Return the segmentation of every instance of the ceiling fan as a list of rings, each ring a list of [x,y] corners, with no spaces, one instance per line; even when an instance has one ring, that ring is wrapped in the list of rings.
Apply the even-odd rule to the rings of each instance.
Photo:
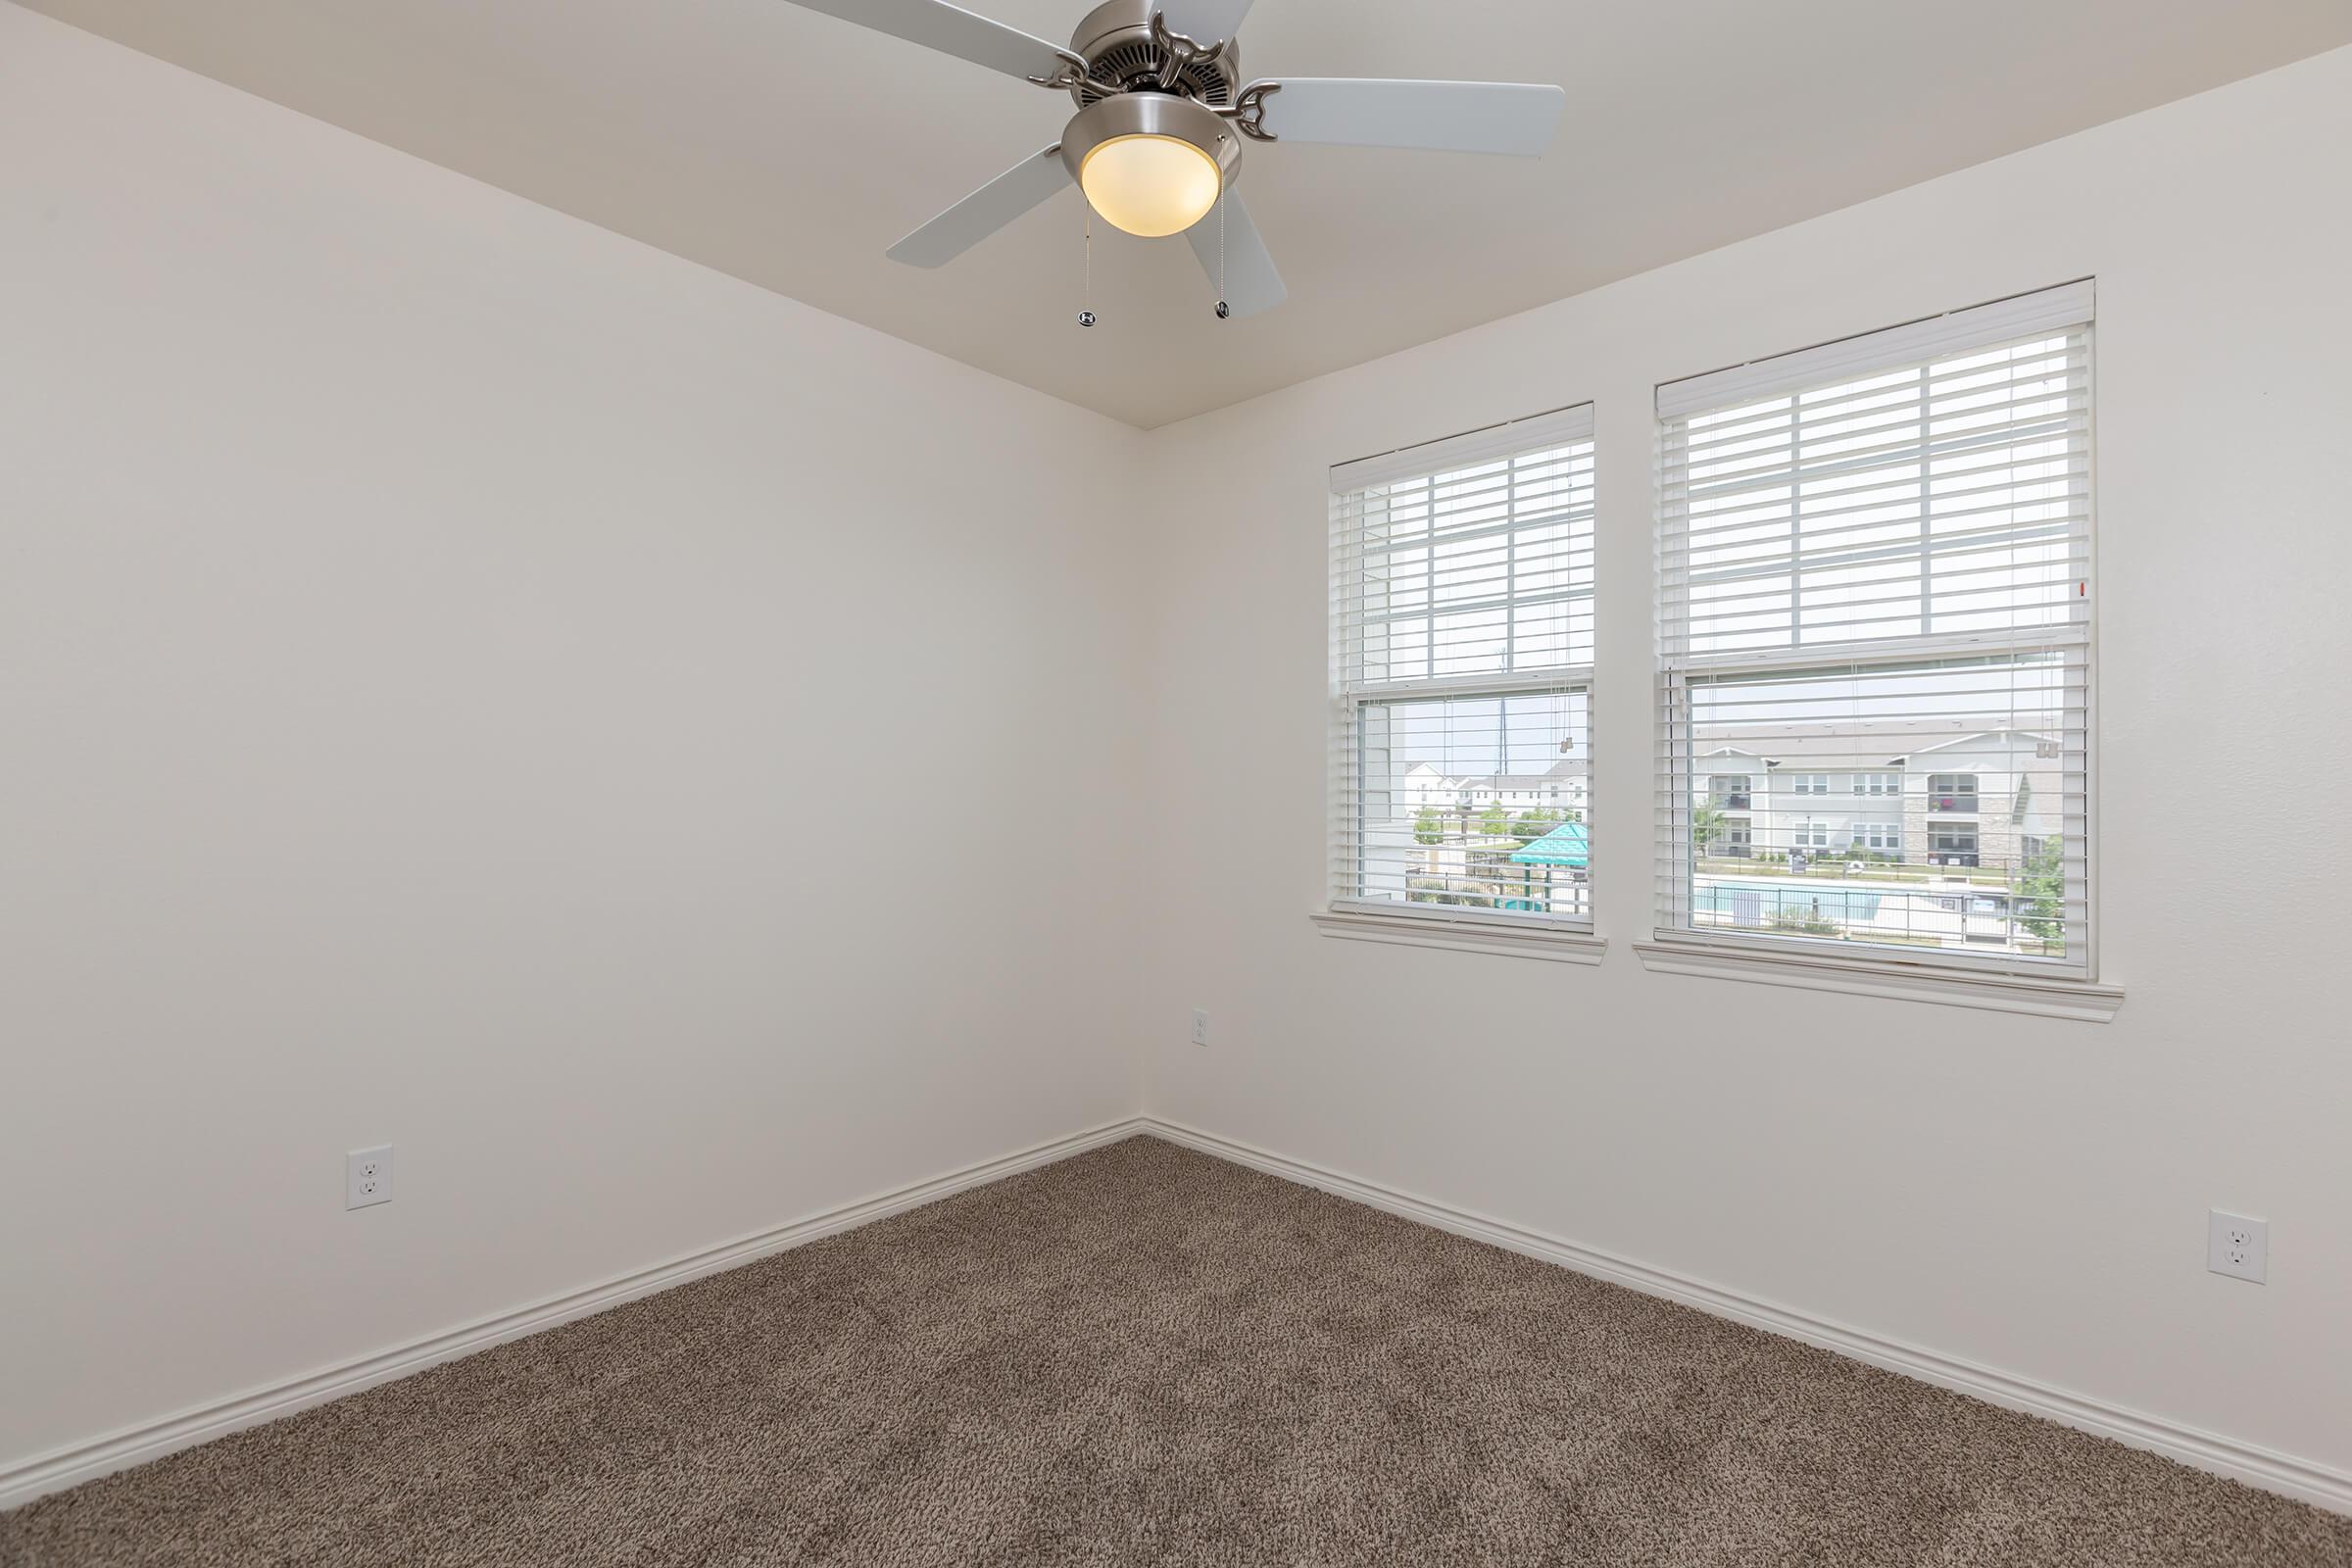
[[[1566,99],[1560,86],[1479,82],[1290,77],[1243,82],[1235,37],[1253,0],[1107,0],[1085,15],[1065,49],[940,0],[795,0],[802,5],[1069,94],[1078,107],[1059,142],[1028,157],[890,247],[889,258],[917,267],[940,267],[1075,181],[1096,214],[1127,232],[1152,238],[1185,231],[1203,268],[1224,291],[1216,314],[1244,316],[1280,304],[1287,291],[1246,206],[1232,190],[1246,140],[1430,149],[1533,156],[1552,141]],[[1200,221],[1222,203],[1219,224]]]

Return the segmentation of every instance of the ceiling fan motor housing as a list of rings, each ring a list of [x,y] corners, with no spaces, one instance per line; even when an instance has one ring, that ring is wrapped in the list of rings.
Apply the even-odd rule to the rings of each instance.
[[[1086,15],[1072,35],[1070,50],[1089,64],[1085,76],[1070,90],[1081,109],[1102,98],[1142,88],[1195,98],[1209,105],[1230,106],[1241,84],[1237,42],[1223,40],[1227,46],[1211,59],[1194,58],[1177,63],[1172,81],[1161,83],[1170,64],[1169,52],[1154,35],[1152,22],[1159,9],[1159,0],[1107,0]],[[1221,40],[1203,37],[1193,41],[1202,49],[1213,48]]]
[[[1073,179],[1081,179],[1088,155],[1106,142],[1129,136],[1168,136],[1193,144],[1215,164],[1221,184],[1229,186],[1237,175],[1243,142],[1229,122],[1208,105],[1230,105],[1239,84],[1238,46],[1230,40],[1189,40],[1215,55],[1173,55],[1154,28],[1159,0],[1107,0],[1083,18],[1072,37],[1071,51],[1088,62],[1087,74],[1070,90],[1081,109],[1064,129],[1059,153]]]
[[[1063,132],[1058,152],[1072,178],[1082,182],[1087,156],[1103,143],[1128,136],[1160,136],[1176,138],[1196,146],[1215,163],[1221,183],[1229,187],[1236,178],[1241,155],[1241,138],[1219,115],[1191,99],[1155,91],[1138,90],[1095,101],[1072,118]]]

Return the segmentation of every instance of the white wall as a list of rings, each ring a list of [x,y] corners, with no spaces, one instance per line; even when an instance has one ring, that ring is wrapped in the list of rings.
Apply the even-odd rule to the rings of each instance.
[[[2340,976],[2352,853],[2309,780],[2352,777],[2343,679],[2352,662],[2352,298],[2343,152],[2352,145],[2352,50],[2337,53],[1154,433],[1170,474],[1220,465],[1228,503],[1158,530],[1152,740],[1160,855],[1144,1009],[1147,1108],[1155,1114],[1898,1339],[2336,1467],[2352,1467],[2352,1060]],[[1651,391],[1657,382],[2092,273],[2096,276],[2103,975],[2130,989],[2121,1017],[2104,1026],[1645,972],[1629,946],[1650,926]],[[1597,405],[1599,628],[1592,813],[1598,925],[1613,947],[1598,968],[1322,939],[1305,919],[1323,889],[1325,468],[1332,463],[1587,399]],[[2272,1220],[2272,1283],[2258,1288],[2204,1272],[2205,1210],[2215,1204]],[[1186,1043],[1190,1007],[1211,1010],[1213,1046]]]
[[[1067,498],[1104,492],[1139,433],[0,4],[0,1463],[410,1340],[1130,1112],[1137,1082],[1123,1019],[1136,946],[1126,925],[1143,653],[1123,534]],[[395,1202],[343,1212],[342,1152],[381,1140],[398,1147]]]

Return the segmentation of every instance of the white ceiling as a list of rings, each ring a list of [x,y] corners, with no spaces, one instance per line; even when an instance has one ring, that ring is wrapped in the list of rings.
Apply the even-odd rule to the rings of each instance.
[[[1561,140],[1541,162],[1329,147],[1250,146],[1240,183],[1285,274],[1291,300],[1265,316],[1220,323],[1187,244],[1096,233],[1093,331],[1078,328],[1082,259],[1080,199],[1067,191],[945,269],[928,272],[885,262],[884,248],[947,204],[1060,134],[1068,98],[773,0],[27,0],[33,8],[503,188],[1143,427],[1155,425],[1427,340],[2352,41],[2348,0],[1261,0],[1242,33],[1244,74],[1558,80],[1570,95]],[[1059,42],[1092,0],[964,0],[1008,24]]]

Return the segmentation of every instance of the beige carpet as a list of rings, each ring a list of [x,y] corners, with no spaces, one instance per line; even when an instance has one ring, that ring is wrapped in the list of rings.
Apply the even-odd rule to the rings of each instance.
[[[0,1564],[1164,1564],[1969,1565],[2352,1565],[2352,1522],[1148,1139],[1135,1139],[0,1514]]]

